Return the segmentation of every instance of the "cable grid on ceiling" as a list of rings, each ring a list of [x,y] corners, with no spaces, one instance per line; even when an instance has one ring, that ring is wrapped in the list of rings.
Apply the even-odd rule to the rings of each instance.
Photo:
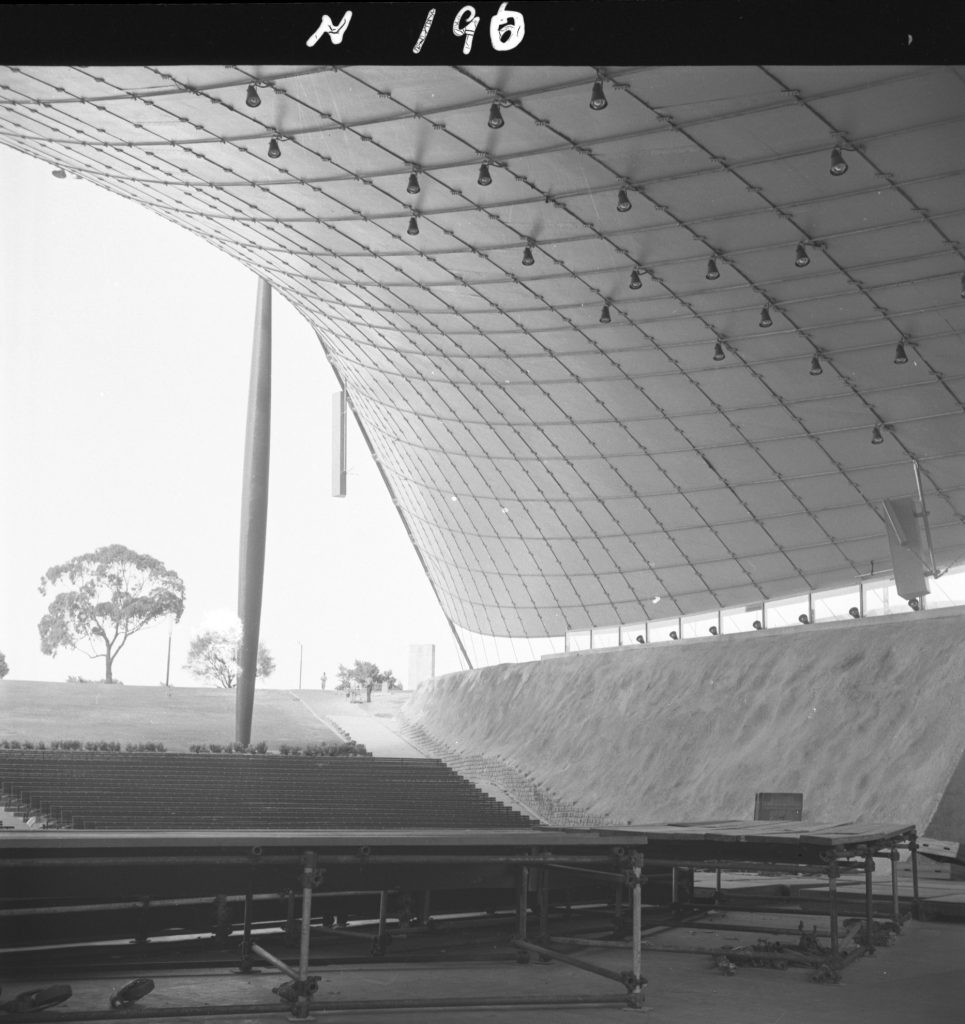
[[[3,137],[60,165],[191,229],[269,280],[307,316],[349,393],[407,527],[423,557],[440,544],[457,558],[427,571],[452,605],[478,602],[489,553],[477,553],[474,572],[452,575],[467,559],[458,539],[483,536],[450,508],[478,494],[509,502],[526,477],[532,504],[552,516],[552,528],[575,543],[625,541],[634,566],[648,566],[647,537],[660,534],[698,583],[691,589],[653,577],[665,597],[708,601],[742,586],[760,592],[778,578],[749,568],[719,537],[721,524],[700,511],[703,495],[726,491],[805,587],[815,577],[786,558],[799,548],[773,533],[782,517],[811,516],[844,579],[864,572],[865,548],[851,557],[819,520],[821,510],[875,512],[875,495],[856,480],[901,467],[895,455],[855,458],[873,426],[921,463],[944,521],[962,522],[962,495],[928,473],[943,468],[947,452],[914,436],[962,413],[961,363],[947,357],[946,341],[960,333],[953,285],[962,265],[957,206],[928,211],[908,189],[940,189],[962,174],[962,166],[900,176],[883,170],[868,152],[897,138],[955,125],[963,114],[923,109],[913,122],[842,132],[819,107],[874,98],[889,88],[924,88],[937,77],[962,79],[948,69],[882,70],[837,86],[806,89],[787,83],[771,69],[742,70],[738,93],[672,103],[646,98],[660,83],[661,69],[555,69],[546,82],[509,89],[502,70],[448,69],[449,84],[464,100],[422,110],[393,96],[370,70],[326,68],[258,76],[246,70],[199,84],[200,72],[145,69],[162,87],[112,90],[117,72],[72,71],[73,88],[89,79],[97,94],[31,99],[24,79],[40,91],[57,72],[18,68],[0,101]],[[834,193],[833,202],[898,196],[912,216],[881,216],[866,226],[811,232],[796,218],[825,210],[821,193],[773,197],[747,176],[811,159],[836,143],[873,173],[874,183]],[[805,113],[809,139],[740,158],[723,158],[693,133],[728,119],[737,135],[758,116]],[[663,491],[641,490],[612,460],[641,447],[640,429],[664,424],[678,443],[643,447],[653,457],[698,458],[717,484],[669,480]],[[537,578],[522,584],[544,629],[602,623],[594,609],[627,604],[594,600],[589,582],[595,571],[577,551],[560,571],[587,585],[574,603],[546,595]],[[751,452],[794,511],[772,511],[761,521],[742,496],[740,475],[712,463],[724,451]],[[542,145],[483,145],[468,135],[465,114],[481,118],[491,101],[541,134]],[[542,117],[546,103],[584,103],[590,83],[598,80],[641,111],[645,127],[627,126],[627,106],[609,130],[603,114]],[[677,540],[681,530],[647,506],[672,495],[718,540],[728,557],[692,560]],[[921,225],[938,237],[924,253],[918,240],[897,257],[837,258],[833,250],[860,235],[880,236]],[[650,195],[695,180],[712,190],[721,182],[738,183],[745,198],[739,206],[688,216],[685,197]],[[902,284],[946,288],[947,299],[888,308],[894,284],[857,277],[918,260],[926,267]],[[652,145],[668,139],[702,164],[642,175],[630,172],[625,144]],[[924,380],[857,379],[847,363],[867,356],[888,364],[907,345]],[[656,531],[628,529],[606,511],[600,467],[656,524]],[[821,259],[804,277],[752,271],[752,260],[799,245]],[[532,171],[547,156],[591,163],[603,176],[569,189]],[[476,455],[462,469],[454,460],[472,436],[496,423],[516,433],[512,449]],[[789,228],[785,238],[723,247],[705,232],[746,231],[749,217],[762,226],[773,216]],[[287,124],[267,123],[242,106],[241,87],[253,83],[274,92]],[[409,124],[451,147],[444,159],[419,161],[396,129]],[[821,477],[845,486],[849,501],[807,502],[790,484]],[[708,370],[723,360],[757,389],[724,401]],[[786,393],[779,372],[809,359],[821,391]],[[644,412],[618,418],[608,408],[608,387],[634,388]],[[777,464],[800,438],[821,454],[822,469]],[[687,430],[700,416],[718,417],[734,440],[695,440]],[[460,624],[497,633],[518,617],[497,602],[484,617]],[[334,98],[346,79],[355,91],[341,96],[350,113],[337,118],[317,104],[319,78]],[[422,515],[413,488],[448,493],[455,501]],[[746,423],[770,409],[792,428],[768,435]],[[835,402],[839,423],[809,424],[802,411]],[[625,227],[595,204],[618,193],[623,212],[637,210]],[[689,388],[689,412],[660,400],[677,380]],[[473,174],[481,162],[492,184],[456,188],[452,173]],[[665,239],[671,252],[642,258],[640,232]],[[944,393],[933,407],[903,408],[926,384]],[[494,545],[513,564],[501,532],[517,526],[490,513]],[[713,260],[718,285],[694,287],[694,268]],[[663,361],[643,372],[624,364],[647,349]],[[140,103],[156,118],[134,122],[114,109]],[[716,583],[701,573],[726,559],[733,575]],[[814,323],[813,306],[840,306],[842,314]],[[563,381],[581,393],[561,405],[553,387]],[[752,349],[748,336],[774,344],[791,342],[785,351]],[[324,139],[342,141],[338,159],[317,149]],[[199,134],[178,139],[164,135],[175,123]],[[399,196],[394,189],[414,175],[419,191]],[[827,345],[838,329],[865,334]],[[275,156],[245,144],[271,141]],[[609,371],[579,367],[588,355]],[[521,255],[530,261],[519,271],[505,264]],[[892,331],[888,339],[866,333],[871,326]],[[369,96],[386,109],[365,114]],[[539,361],[562,375],[549,380]]]

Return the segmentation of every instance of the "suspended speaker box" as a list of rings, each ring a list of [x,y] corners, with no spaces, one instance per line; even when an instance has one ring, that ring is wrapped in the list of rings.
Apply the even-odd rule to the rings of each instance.
[[[891,553],[896,587],[898,594],[907,600],[920,597],[928,593],[929,589],[924,573],[924,568],[927,564],[927,547],[922,536],[921,520],[914,497],[884,499],[882,506]]]
[[[332,415],[332,497],[346,497],[346,467],[347,453],[346,430],[346,396],[344,390],[337,392],[333,395]]]

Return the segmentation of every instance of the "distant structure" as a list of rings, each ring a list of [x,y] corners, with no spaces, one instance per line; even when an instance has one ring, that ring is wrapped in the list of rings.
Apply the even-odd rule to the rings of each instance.
[[[435,676],[435,644],[421,644],[419,645],[410,645],[409,652],[409,667],[407,688],[414,689],[421,683]]]

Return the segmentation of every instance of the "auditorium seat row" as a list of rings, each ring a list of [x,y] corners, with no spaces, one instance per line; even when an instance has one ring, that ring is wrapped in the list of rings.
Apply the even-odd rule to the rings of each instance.
[[[269,755],[134,753],[73,751],[1,750],[0,755],[0,798],[7,807],[54,827],[117,829],[297,829],[514,828],[532,825],[532,820],[492,799],[438,760],[361,757],[321,758]]]

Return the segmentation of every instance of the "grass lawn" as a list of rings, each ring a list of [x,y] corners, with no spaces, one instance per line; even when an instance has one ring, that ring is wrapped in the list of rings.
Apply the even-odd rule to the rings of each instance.
[[[161,742],[170,751],[186,751],[192,744],[227,743],[234,739],[235,691],[214,688],[144,687],[90,683],[53,683],[4,680],[0,684],[0,739],[49,743],[56,740],[115,741],[122,743]],[[299,698],[296,691],[256,690],[251,742],[265,741],[273,751],[281,744],[338,743],[342,738],[321,721],[331,704],[331,714],[343,711],[346,701],[341,694],[312,693],[311,710]]]

